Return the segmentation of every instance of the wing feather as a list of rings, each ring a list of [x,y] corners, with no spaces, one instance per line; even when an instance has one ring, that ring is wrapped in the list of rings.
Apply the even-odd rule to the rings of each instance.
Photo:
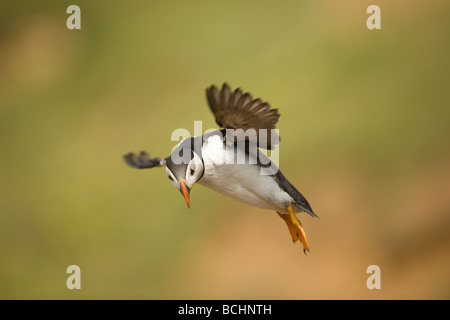
[[[165,159],[162,160],[158,158],[150,158],[148,154],[144,151],[140,151],[142,152],[138,155],[137,155],[131,152],[123,156],[126,163],[130,166],[134,168],[140,169],[157,167],[162,166],[165,164]]]
[[[210,108],[215,117],[216,122],[221,128],[228,129],[243,129],[244,131],[250,129],[255,129],[259,135],[259,129],[267,129],[267,139],[261,139],[267,142],[267,146],[257,144],[261,147],[271,149],[278,143],[279,139],[278,134],[271,139],[272,135],[271,129],[275,129],[280,116],[277,109],[271,109],[269,102],[263,102],[260,98],[254,99],[249,92],[245,93],[239,88],[232,91],[227,83],[224,83],[220,91],[216,86],[212,85],[206,89],[207,100]]]

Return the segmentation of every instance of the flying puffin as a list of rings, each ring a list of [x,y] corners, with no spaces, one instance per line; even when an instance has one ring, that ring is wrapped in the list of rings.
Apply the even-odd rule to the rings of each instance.
[[[280,140],[276,129],[276,124],[280,116],[277,109],[271,109],[270,104],[259,99],[253,99],[250,93],[245,93],[239,88],[232,91],[226,82],[220,89],[213,85],[206,89],[206,96],[210,108],[220,129],[198,136],[185,138],[174,148],[170,156],[164,159],[152,158],[144,151],[139,154],[129,153],[123,156],[126,162],[131,167],[141,169],[165,166],[167,176],[184,197],[190,209],[190,193],[193,186],[197,183],[230,197],[259,208],[275,210],[287,225],[293,242],[301,241],[304,253],[309,252],[309,246],[306,234],[295,213],[304,212],[314,217],[318,217],[314,212],[306,199],[288,180],[271,160],[262,153],[260,149],[272,150]]]

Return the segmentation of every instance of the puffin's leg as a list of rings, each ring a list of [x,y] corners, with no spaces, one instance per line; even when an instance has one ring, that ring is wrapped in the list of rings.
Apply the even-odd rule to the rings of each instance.
[[[301,242],[303,246],[303,250],[306,255],[306,251],[310,252],[309,247],[309,245],[307,239],[306,234],[300,222],[293,212],[292,207],[291,205],[290,205],[286,207],[286,211],[288,212],[290,220],[296,232],[297,236]]]
[[[277,212],[278,214],[285,222],[286,223],[294,243],[300,239],[297,232],[296,227],[292,224],[290,216],[287,214],[282,214],[278,212]]]

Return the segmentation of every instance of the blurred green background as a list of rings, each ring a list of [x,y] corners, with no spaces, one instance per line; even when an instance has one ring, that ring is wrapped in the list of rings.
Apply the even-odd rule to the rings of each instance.
[[[449,4],[447,0],[419,1],[213,1],[129,1],[121,3],[102,1],[1,1],[0,15],[0,299],[424,299],[450,299],[450,149],[450,77]],[[274,213],[242,204],[197,185],[191,193],[191,211],[161,169],[136,171],[123,164],[122,155],[130,151],[148,150],[152,156],[167,157],[175,143],[169,140],[173,129],[185,128],[193,132],[194,120],[203,120],[203,129],[215,127],[214,119],[207,108],[204,89],[211,84],[219,85],[226,81],[262,98],[280,110],[280,169],[305,196],[321,219],[300,216],[310,241],[311,253],[304,257],[300,244],[293,245],[285,223]],[[66,289],[66,268],[73,263],[81,267],[81,290]],[[381,268],[381,290],[366,289],[366,268],[373,263]],[[67,7],[73,3],[81,7],[81,30],[66,29]],[[381,30],[366,29],[367,9],[372,3],[381,6]]]

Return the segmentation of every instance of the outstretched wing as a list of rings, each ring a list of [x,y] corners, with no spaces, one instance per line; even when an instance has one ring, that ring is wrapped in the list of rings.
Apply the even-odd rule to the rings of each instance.
[[[140,151],[142,152],[138,155],[137,155],[131,152],[123,156],[126,163],[130,166],[134,168],[140,169],[157,167],[162,166],[164,166],[166,161],[165,159],[154,158],[150,158],[148,154],[144,151]]]
[[[260,99],[253,99],[250,93],[245,93],[239,88],[232,91],[227,83],[224,83],[220,91],[213,85],[206,89],[206,93],[209,106],[215,117],[217,124],[224,129],[241,129],[245,131],[249,129],[255,129],[257,134],[257,142],[259,147],[271,149],[278,143],[279,139],[278,135],[270,130],[276,128],[276,124],[280,116],[277,109],[272,109],[268,102],[264,102]],[[260,129],[266,129],[266,131],[260,131]]]

